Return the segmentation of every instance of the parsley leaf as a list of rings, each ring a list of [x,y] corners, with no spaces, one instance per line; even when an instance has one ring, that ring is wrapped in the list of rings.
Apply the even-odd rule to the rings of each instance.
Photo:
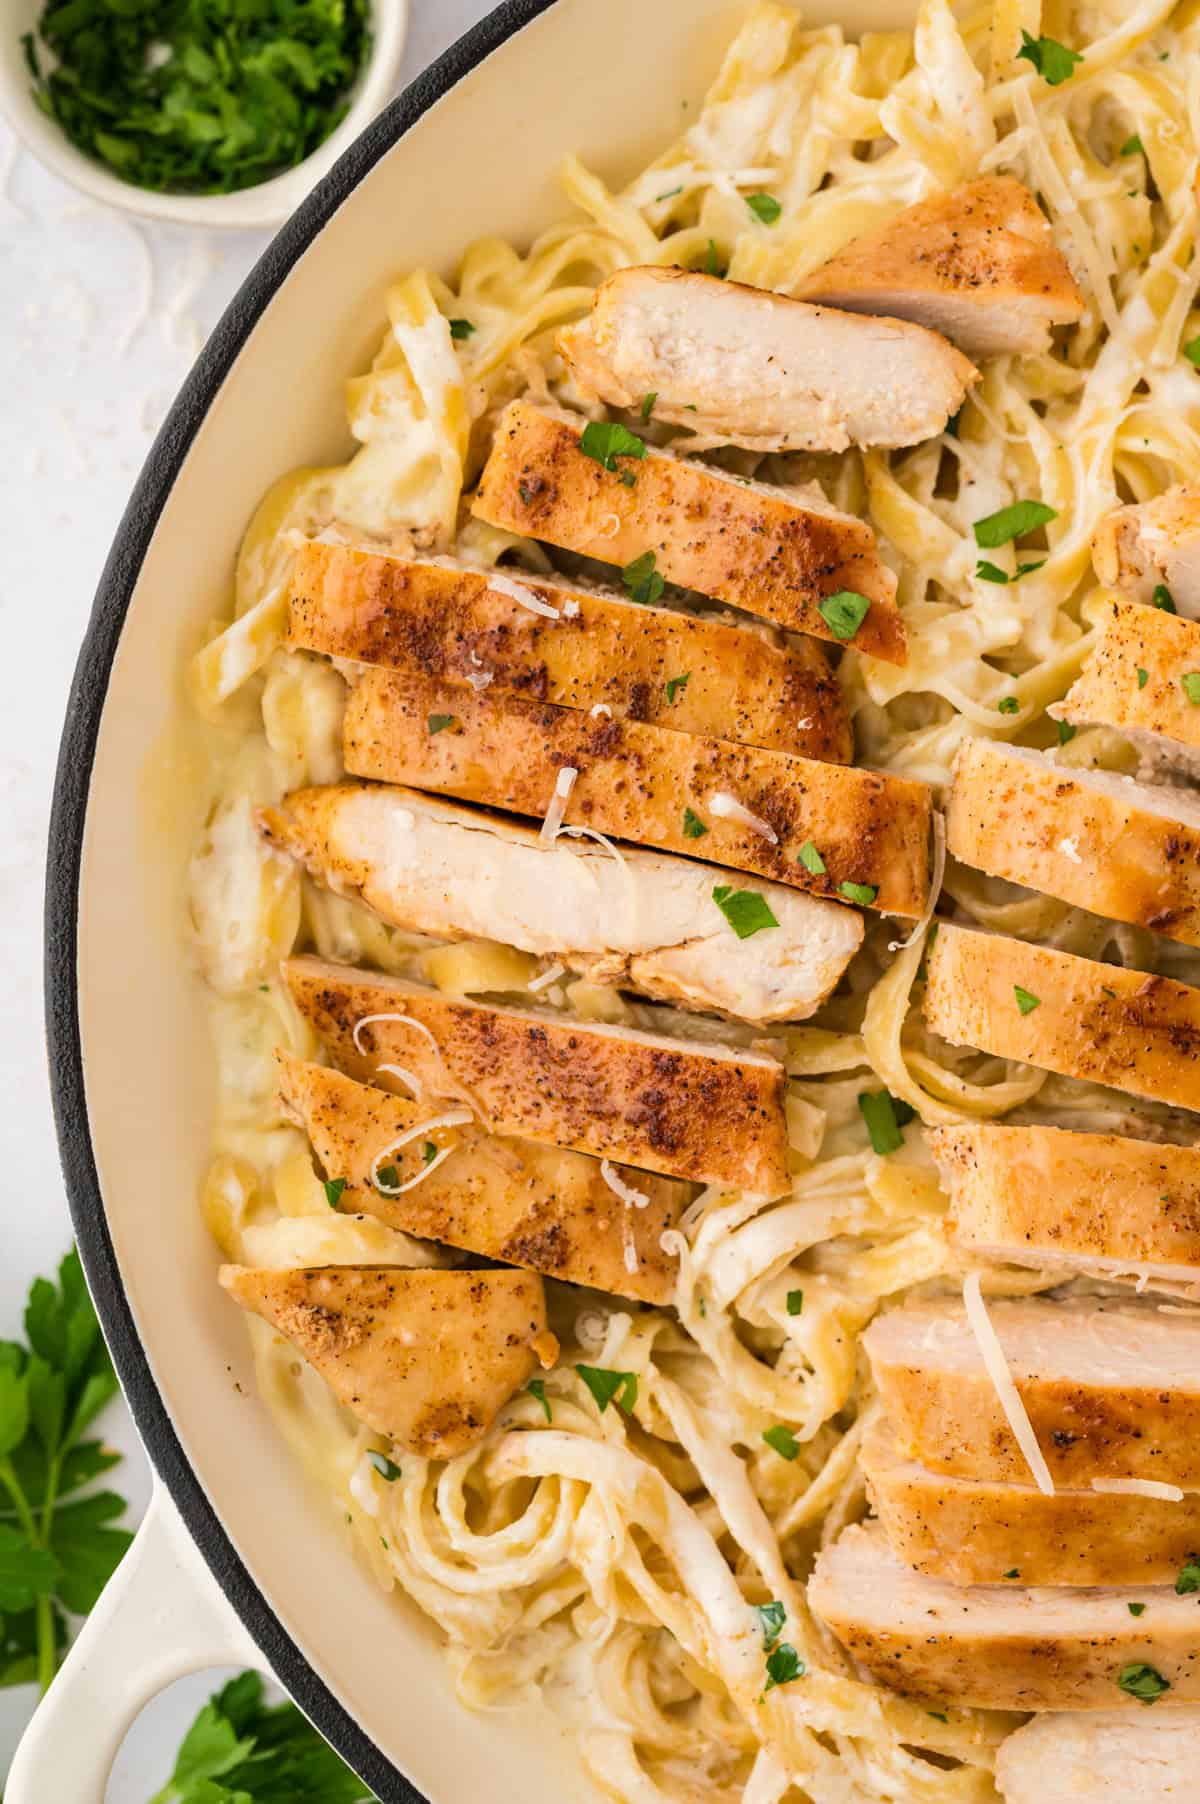
[[[802,845],[798,854],[798,860],[812,875],[822,875],[826,873],[826,865],[821,855],[810,839]]]
[[[1020,1014],[1025,1017],[1040,1006],[1040,999],[1019,985],[1014,985],[1014,994]]]
[[[551,1404],[546,1394],[545,1381],[540,1378],[531,1379],[526,1388],[531,1395],[537,1400],[543,1410],[548,1423],[553,1421]]]
[[[1019,565],[1012,574],[1008,573],[989,561],[981,560],[977,562],[975,574],[978,579],[998,584],[1009,584],[1018,582],[1025,575],[1036,571],[1045,566],[1045,559],[1036,562]]]
[[[1183,345],[1183,355],[1195,366],[1200,366],[1200,336]]]
[[[465,340],[471,336],[477,331],[477,327],[470,321],[464,318],[453,318],[448,321],[451,340]]]
[[[245,1672],[228,1683],[203,1706],[182,1743],[170,1780],[155,1796],[150,1804],[366,1804],[372,1795],[289,1700],[273,1707],[264,1703],[264,1681],[257,1672]]]
[[[1137,684],[1139,690],[1145,687],[1149,679],[1149,673],[1146,669],[1139,667],[1136,672]]]
[[[767,1679],[763,1695],[777,1686],[788,1683],[804,1675],[807,1666],[789,1643],[780,1643],[766,1658]]]
[[[1146,1607],[1144,1602],[1127,1602],[1127,1608],[1131,1616],[1136,1617],[1140,1617],[1144,1612]]]
[[[1165,585],[1159,584],[1153,589],[1152,602],[1154,607],[1171,614],[1176,614],[1177,610],[1172,596],[1169,590]]]
[[[844,881],[838,884],[838,892],[849,901],[865,907],[874,903],[879,893],[878,886],[848,881]]]
[[[765,1604],[753,1605],[763,1636],[764,1650],[769,1653],[778,1641],[786,1619],[786,1607],[780,1600],[773,1600]]]
[[[422,1152],[423,1164],[427,1166],[431,1164],[436,1158],[438,1153],[437,1143],[431,1140],[426,1140],[423,1144]]]
[[[668,679],[665,687],[665,691],[668,704],[674,704],[679,694],[686,690],[690,677],[690,672]]]
[[[1016,1567],[1008,1570],[1002,1575],[1004,1579],[1009,1580],[1020,1578],[1020,1571]]]
[[[1189,702],[1194,705],[1200,705],[1200,672],[1186,672],[1180,678],[1181,685]]]
[[[1076,726],[1065,721],[1060,720],[1056,723],[1058,743],[1063,746],[1070,742],[1076,735],[1078,730]]]
[[[388,1457],[378,1450],[369,1450],[367,1454],[368,1461],[379,1475],[389,1484],[397,1481],[402,1475],[402,1469]]]
[[[709,829],[700,817],[689,807],[684,808],[682,833],[685,838],[696,839],[705,835]]]
[[[846,642],[853,638],[868,613],[871,604],[868,598],[855,591],[843,590],[824,598],[818,605],[818,611],[835,639]]]
[[[1035,39],[1026,30],[1022,29],[1022,47],[1017,53],[1017,58],[1028,60],[1050,86],[1058,86],[1070,76],[1075,66],[1083,60],[1081,54],[1049,37],[1043,36]]]
[[[763,1432],[762,1440],[786,1461],[793,1461],[798,1457],[799,1443],[791,1430],[784,1425],[776,1425]]]
[[[746,205],[753,215],[764,224],[771,225],[777,222],[782,212],[781,204],[772,194],[762,192],[746,196]]]
[[[347,1182],[346,1178],[338,1178],[324,1181],[323,1187],[327,1202],[331,1209],[336,1209]]]
[[[786,1298],[786,1309],[789,1316],[799,1316],[803,1310],[803,1300],[804,1294],[802,1289],[793,1289],[788,1292]]]
[[[435,735],[450,728],[455,724],[456,716],[452,714],[432,713],[428,716],[427,724],[430,735]]]
[[[726,273],[726,266],[721,263],[717,246],[715,240],[711,238],[708,240],[704,268],[706,274],[718,279],[723,279]]]
[[[643,422],[648,422],[657,400],[657,391],[649,391],[644,394],[640,408],[640,417]]]
[[[1057,518],[1058,511],[1039,501],[1021,500],[973,523],[973,531],[977,546],[986,549],[994,549],[1026,535],[1037,528]]]
[[[1117,1679],[1117,1683],[1120,1689],[1147,1705],[1153,1704],[1163,1693],[1170,1689],[1170,1683],[1152,1666],[1141,1662],[1128,1664],[1123,1667]]]
[[[662,596],[665,586],[664,577],[656,570],[656,552],[648,550],[624,566],[621,572],[622,580],[632,601],[641,605],[655,605]]]
[[[1009,695],[1002,698],[997,704],[998,711],[1005,715],[1016,715],[1020,709],[1020,704],[1017,697]]]
[[[714,901],[739,939],[744,940],[764,929],[778,927],[778,922],[764,896],[759,892],[751,890],[735,890],[729,885],[717,885],[711,893]]]
[[[1144,154],[1144,147],[1140,135],[1135,133],[1129,137],[1121,147],[1119,153],[1120,157],[1127,157],[1136,154]]]
[[[575,1369],[590,1391],[602,1415],[614,1398],[623,1411],[630,1414],[636,1406],[638,1395],[638,1381],[636,1373],[576,1364]]]
[[[875,1092],[861,1092],[857,1098],[858,1106],[866,1124],[872,1149],[878,1155],[883,1156],[898,1150],[903,1143],[903,1127],[913,1119],[914,1111],[908,1104],[892,1096],[886,1089]]]
[[[383,1193],[387,1191],[395,1192],[399,1185],[399,1174],[396,1165],[388,1165],[381,1168],[375,1173],[374,1180],[375,1188]]]
[[[580,448],[585,455],[600,463],[608,471],[616,471],[616,457],[621,456],[643,459],[646,454],[646,442],[618,422],[589,422],[584,428],[580,438]]]
[[[1178,1595],[1186,1595],[1200,1591],[1200,1562],[1195,1555],[1191,1555],[1181,1569],[1175,1583],[1175,1590]]]

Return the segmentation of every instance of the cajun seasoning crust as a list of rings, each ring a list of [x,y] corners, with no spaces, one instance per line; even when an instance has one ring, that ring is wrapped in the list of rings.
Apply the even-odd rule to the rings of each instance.
[[[1162,977],[943,923],[928,958],[924,1014],[929,1027],[953,1043],[1194,1110],[1200,1110],[1200,989]],[[1015,995],[1016,985],[1038,999],[1038,1006],[1022,1016]]]
[[[438,1142],[455,1150],[413,1189],[395,1197],[382,1194],[371,1181],[372,1162],[394,1139],[439,1111],[436,1103],[411,1101],[356,1082],[337,1071],[277,1052],[281,1104],[286,1115],[306,1132],[326,1176],[347,1180],[336,1205],[343,1212],[369,1214],[394,1228],[574,1283],[656,1304],[671,1303],[678,1262],[661,1251],[661,1234],[673,1226],[693,1192],[685,1183],[617,1165],[617,1178],[649,1199],[644,1207],[627,1208],[604,1180],[596,1159],[529,1141],[491,1137],[475,1124],[439,1133]],[[393,1157],[401,1182],[421,1172],[422,1149],[419,1137]],[[636,1271],[626,1270],[624,1246],[627,1233],[637,1253]]]
[[[790,1185],[782,1066],[773,1059],[641,1033],[590,1026],[559,1017],[456,1001],[421,986],[307,958],[288,960],[283,969],[295,1001],[321,1037],[335,1063],[351,1076],[392,1090],[399,1082],[377,1069],[381,1063],[403,1063],[415,1072],[435,1096],[447,1090],[446,1072],[476,1098],[493,1129],[703,1183],[724,1182],[758,1194],[779,1195]],[[360,1030],[361,1055],[353,1044],[354,1027],[368,1014],[405,1012],[431,1030],[442,1055],[436,1059],[423,1036],[393,1022],[372,1023]]]
[[[1029,1586],[1172,1585],[1183,1565],[1200,1545],[1200,1492],[1185,1492],[1182,1503],[1136,1495],[1099,1493],[1088,1488],[1060,1489],[1046,1497],[1030,1481],[1007,1483],[941,1475],[902,1455],[887,1424],[879,1421],[867,1432],[859,1454],[872,1506],[881,1519],[891,1547],[906,1566],[956,1585],[994,1585],[1005,1581]]]
[[[558,620],[545,619],[489,584],[485,571],[386,556],[324,543],[308,543],[297,554],[289,600],[287,645],[467,686],[487,674],[489,694],[504,690],[586,711],[598,704],[627,717],[845,764],[853,758],[853,735],[837,677],[820,647],[803,638],[785,647],[761,631],[633,603],[614,595],[542,580],[521,570],[503,571],[561,613]]]
[[[1178,484],[1147,501],[1118,508],[1099,522],[1092,539],[1092,559],[1101,584],[1122,590],[1138,602],[1151,603],[1155,586],[1165,585],[1178,612],[1194,619],[1200,611],[1200,485]]]
[[[707,466],[650,449],[643,460],[625,459],[611,472],[580,450],[581,426],[518,401],[503,414],[471,511],[492,524],[621,566],[653,549],[659,572],[669,580],[819,639],[835,639],[817,607],[823,598],[845,589],[864,595],[873,603],[851,642],[857,650],[896,664],[906,661],[904,627],[895,602],[895,578],[879,558],[870,526],[824,504],[743,482]],[[621,480],[632,473],[633,487]]]
[[[1189,945],[1200,945],[1200,807],[1193,796],[1172,797],[1160,787],[1138,784],[1107,772],[1071,771],[1027,750],[972,737],[963,742],[955,762],[954,782],[947,811],[947,846],[959,861],[1112,919],[1138,924]]]
[[[344,721],[344,761],[351,774],[438,791],[530,816],[545,816],[562,766],[578,770],[563,819],[666,850],[691,854],[837,900],[842,881],[877,888],[874,907],[909,918],[921,915],[928,895],[931,792],[923,783],[885,773],[835,766],[628,721],[602,720],[509,695],[475,695],[421,678],[370,670],[351,693]],[[774,829],[775,846],[753,829],[712,813],[711,797],[720,791],[731,796]],[[816,875],[798,859],[802,847],[811,840],[827,867]],[[684,829],[689,808],[709,829],[701,838],[689,838]],[[453,727],[431,733],[430,716],[452,714]]]
[[[810,1607],[872,1675],[900,1694],[951,1704],[1020,1711],[1083,1708],[1140,1710],[1145,1707],[1120,1689],[1117,1680],[1125,1665],[1148,1662],[1169,1682],[1169,1704],[1200,1700],[1200,1649],[1196,1598],[1176,1597],[1173,1588],[1147,1588],[1144,1616],[1131,1617],[1125,1588],[1043,1592],[1004,1586],[964,1590],[908,1572],[888,1550],[877,1525],[849,1529],[819,1557],[807,1591]]]
[[[271,1271],[224,1265],[219,1273],[222,1286],[241,1304],[277,1328],[324,1378],[341,1402],[366,1425],[411,1452],[430,1458],[449,1459],[478,1443],[507,1399],[528,1380],[538,1363],[532,1344],[547,1332],[542,1279],[517,1271],[465,1272],[358,1267]]]
[[[1057,710],[1067,720],[1079,723],[1099,722],[1131,735],[1150,734],[1200,752],[1200,707],[1190,700],[1180,678],[1186,674],[1200,671],[1200,624],[1138,602],[1115,600],[1109,604],[1103,636],[1087,660],[1080,675]],[[1139,682],[1139,669],[1147,672],[1145,683]]]
[[[950,1239],[962,1248],[1005,1249],[1009,1256],[1037,1260],[1039,1254],[1200,1267],[1200,1149],[1105,1134],[1080,1133],[1043,1125],[1019,1126],[978,1124],[927,1130],[926,1136],[952,1201],[944,1226]]]

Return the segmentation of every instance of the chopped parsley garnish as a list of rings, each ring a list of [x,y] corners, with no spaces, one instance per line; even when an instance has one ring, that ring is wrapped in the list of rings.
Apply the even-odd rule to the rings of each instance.
[[[535,499],[535,492],[528,484],[523,481],[519,481],[517,486],[519,497],[523,505],[527,506],[531,506]]]
[[[960,407],[947,421],[944,429],[945,435],[956,439],[958,438],[962,414],[964,409]]]
[[[470,321],[464,318],[451,318],[449,322],[450,335],[453,340],[465,340],[477,331],[477,327]]]
[[[1175,1583],[1175,1590],[1177,1595],[1186,1595],[1200,1591],[1200,1562],[1196,1555],[1191,1555],[1181,1569]]]
[[[1177,610],[1172,596],[1169,590],[1165,585],[1159,584],[1153,589],[1152,602],[1154,607],[1171,614],[1176,614]]]
[[[1059,720],[1056,724],[1058,742],[1060,746],[1066,746],[1076,735],[1078,730],[1075,725],[1065,721]]]
[[[747,939],[763,929],[776,928],[779,924],[766,899],[760,892],[752,890],[735,890],[726,885],[717,885],[711,893],[714,901],[739,939]]]
[[[726,273],[726,266],[721,263],[717,246],[715,240],[711,238],[708,240],[704,268],[706,274],[722,280]]]
[[[884,1088],[876,1092],[862,1092],[858,1094],[857,1103],[867,1128],[872,1148],[877,1155],[883,1156],[898,1150],[903,1143],[903,1127],[914,1118],[914,1111],[907,1103],[894,1097]]]
[[[1080,53],[1047,36],[1035,38],[1022,28],[1022,47],[1017,53],[1017,58],[1028,60],[1050,86],[1060,85],[1071,75],[1075,66],[1083,60]]]
[[[1018,1568],[1011,1568],[1002,1575],[1005,1580],[1017,1579],[1021,1576]]]
[[[385,1455],[376,1450],[369,1450],[367,1454],[368,1460],[378,1474],[388,1483],[395,1483],[402,1475],[402,1469]]]
[[[584,454],[598,462],[608,471],[616,471],[616,457],[625,456],[641,459],[646,456],[646,444],[640,437],[618,422],[593,422],[584,427],[580,440],[580,448]]]
[[[1037,528],[1057,518],[1058,511],[1039,501],[1021,500],[973,523],[973,531],[977,546],[986,549],[994,549],[1025,536]]]
[[[1040,1006],[1040,999],[1026,989],[1019,985],[1014,985],[1014,994],[1019,1011],[1022,1016],[1026,1016]]]
[[[674,704],[679,694],[686,689],[690,678],[690,672],[671,678],[665,684],[665,691],[668,704]]]
[[[686,839],[697,839],[705,835],[709,829],[699,816],[689,807],[685,807],[683,818],[683,834]]]
[[[1020,709],[1019,699],[1014,696],[1009,695],[1002,698],[997,704],[998,711],[1005,715],[1016,715]]]
[[[826,865],[821,855],[810,839],[802,845],[798,854],[798,860],[812,875],[822,875],[826,873]]]
[[[621,572],[622,580],[632,601],[641,605],[655,605],[662,596],[665,586],[664,577],[656,570],[656,552],[648,550],[625,565]]]
[[[452,714],[432,713],[428,716],[427,722],[429,734],[434,735],[450,728],[455,724],[456,716]]]
[[[1162,1694],[1170,1689],[1170,1683],[1152,1666],[1141,1662],[1128,1664],[1122,1669],[1116,1681],[1120,1689],[1147,1705],[1153,1704]]]
[[[786,1619],[786,1607],[780,1600],[773,1600],[765,1604],[752,1606],[758,1618],[763,1637],[764,1650],[769,1653],[778,1641]]]
[[[37,103],[80,151],[131,184],[154,191],[198,195],[244,190],[298,164],[327,139],[346,113],[348,98],[370,47],[368,0],[300,5],[294,0],[254,0],[254,4],[202,4],[200,0],[134,0],[44,0],[37,31],[22,38]],[[44,73],[38,51],[44,46],[53,65]]]
[[[1036,562],[1019,565],[1013,573],[1008,573],[989,561],[981,560],[977,562],[975,574],[978,579],[998,584],[1008,584],[1017,582],[1025,575],[1036,571],[1045,566],[1045,559]]]
[[[531,1395],[536,1399],[544,1412],[547,1422],[552,1422],[552,1410],[550,1402],[546,1394],[545,1381],[540,1378],[531,1379],[526,1388]]]
[[[577,1364],[575,1370],[590,1391],[602,1414],[614,1400],[622,1410],[629,1414],[635,1408],[638,1397],[638,1378],[634,1372],[616,1370]]]
[[[394,1191],[399,1186],[399,1176],[397,1168],[393,1165],[389,1165],[380,1169],[375,1175],[374,1182],[376,1188],[382,1190],[385,1186]]]
[[[426,1140],[423,1144],[423,1162],[426,1166],[430,1164],[437,1158],[438,1148],[436,1143],[430,1140]]]
[[[1144,154],[1144,147],[1140,135],[1135,133],[1129,137],[1121,147],[1119,153],[1120,157],[1125,157],[1137,154]]]
[[[878,886],[848,881],[844,881],[838,884],[838,892],[849,901],[865,907],[874,903],[879,893]]]
[[[804,1293],[802,1289],[794,1289],[787,1292],[786,1303],[787,1314],[792,1317],[802,1315],[803,1307]]]
[[[825,598],[818,604],[818,611],[835,639],[845,642],[853,638],[868,613],[871,604],[868,598],[856,591],[842,590]]]
[[[649,391],[643,395],[640,410],[640,417],[643,422],[648,422],[657,400],[657,391]]]
[[[1200,672],[1186,672],[1180,678],[1181,685],[1189,702],[1194,705],[1200,705]]]
[[[1148,682],[1149,676],[1148,670],[1140,667],[1136,671],[1137,681],[1137,685],[1139,690],[1144,688]]]
[[[789,1643],[780,1643],[768,1654],[766,1662],[767,1678],[763,1694],[778,1686],[788,1683],[804,1675],[807,1666]]]
[[[1200,336],[1183,345],[1183,355],[1195,366],[1200,366]]]
[[[1144,1613],[1146,1606],[1144,1602],[1127,1602],[1127,1608],[1131,1616],[1135,1617],[1139,1617]]]
[[[761,222],[768,225],[776,223],[782,214],[781,204],[772,194],[761,192],[746,196],[746,205],[753,215]]]
[[[683,192],[682,184],[657,194],[654,198],[655,203],[661,202],[667,199],[676,197]]]
[[[786,1461],[793,1461],[798,1457],[799,1443],[791,1430],[784,1425],[776,1425],[763,1432],[762,1440]]]
[[[948,1723],[948,1717],[945,1712],[930,1710],[925,1713],[932,1719],[937,1720],[943,1723]]]
[[[331,1209],[336,1208],[348,1181],[344,1177],[325,1181],[323,1186],[327,1202]]]

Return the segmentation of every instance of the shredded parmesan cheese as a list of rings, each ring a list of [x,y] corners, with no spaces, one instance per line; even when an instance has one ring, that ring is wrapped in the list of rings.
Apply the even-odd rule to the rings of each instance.
[[[601,1160],[600,1170],[603,1181],[626,1206],[641,1209],[648,1206],[650,1199],[648,1194],[626,1184],[618,1174],[609,1160],[606,1158]]]
[[[410,1087],[414,1099],[418,1099],[423,1095],[425,1087],[422,1080],[410,1069],[401,1065],[388,1063],[377,1066],[377,1073],[393,1076]]]
[[[1008,1423],[1040,1491],[1047,1496],[1055,1495],[1055,1486],[1027,1413],[1012,1378],[1002,1349],[981,1294],[979,1272],[971,1272],[964,1279],[963,1297],[967,1318],[984,1364]]]
[[[708,806],[710,813],[717,818],[732,820],[754,832],[774,846],[778,844],[778,835],[765,820],[753,813],[728,792],[718,791],[709,796]]]
[[[1103,1494],[1130,1495],[1172,1502],[1182,1502],[1184,1495],[1183,1489],[1162,1481],[1122,1478],[1092,1478],[1091,1483],[1092,1490]]]
[[[589,718],[598,718],[603,716],[609,719],[613,719],[613,710],[608,704],[600,703],[596,703],[589,710]]]
[[[539,844],[544,849],[552,846],[561,829],[568,801],[578,774],[577,767],[564,766],[559,769],[551,802],[539,833]]]
[[[936,810],[933,814],[933,867],[928,899],[924,912],[907,937],[902,942],[889,942],[888,951],[895,952],[906,950],[924,937],[933,919],[944,881],[947,858],[947,842],[945,816]]]
[[[543,600],[531,589],[500,572],[492,570],[487,573],[487,586],[489,591],[502,595],[514,601],[536,615],[556,620],[560,618],[559,610]]]
[[[455,1150],[453,1146],[443,1149],[412,1178],[397,1186],[382,1183],[378,1175],[381,1163],[418,1137],[438,1129],[472,1125],[474,1117],[467,1109],[450,1111],[433,1117],[414,1125],[385,1145],[373,1158],[371,1169],[371,1182],[381,1195],[398,1196],[417,1186],[432,1174]]]
[[[555,962],[538,976],[530,980],[526,987],[529,992],[536,993],[547,989],[566,974],[566,968],[561,962]]]
[[[1083,862],[1074,839],[1065,836],[1059,843],[1059,849],[1069,860],[1080,866]]]

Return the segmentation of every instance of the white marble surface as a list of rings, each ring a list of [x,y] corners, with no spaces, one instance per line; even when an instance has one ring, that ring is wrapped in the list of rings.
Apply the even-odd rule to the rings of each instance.
[[[41,168],[0,121],[0,447],[6,502],[0,609],[6,655],[0,661],[0,1016],[0,1135],[5,1179],[0,1216],[0,1337],[16,1332],[29,1279],[54,1267],[70,1244],[71,1230],[57,1158],[43,1050],[41,975],[41,917],[46,825],[61,720],[79,643],[105,555],[131,487],[167,408],[207,335],[267,241],[265,233],[206,233],[131,221],[87,203]],[[210,1684],[203,1678],[173,1689],[137,1725],[110,1781],[107,1804],[143,1804],[168,1775],[179,1736]],[[478,0],[413,0],[406,81],[490,8]],[[149,1491],[145,1463],[124,1410],[115,1405],[103,1429],[129,1456],[117,1477],[138,1514]],[[0,1774],[4,1771],[33,1697],[27,1690],[0,1693]]]

